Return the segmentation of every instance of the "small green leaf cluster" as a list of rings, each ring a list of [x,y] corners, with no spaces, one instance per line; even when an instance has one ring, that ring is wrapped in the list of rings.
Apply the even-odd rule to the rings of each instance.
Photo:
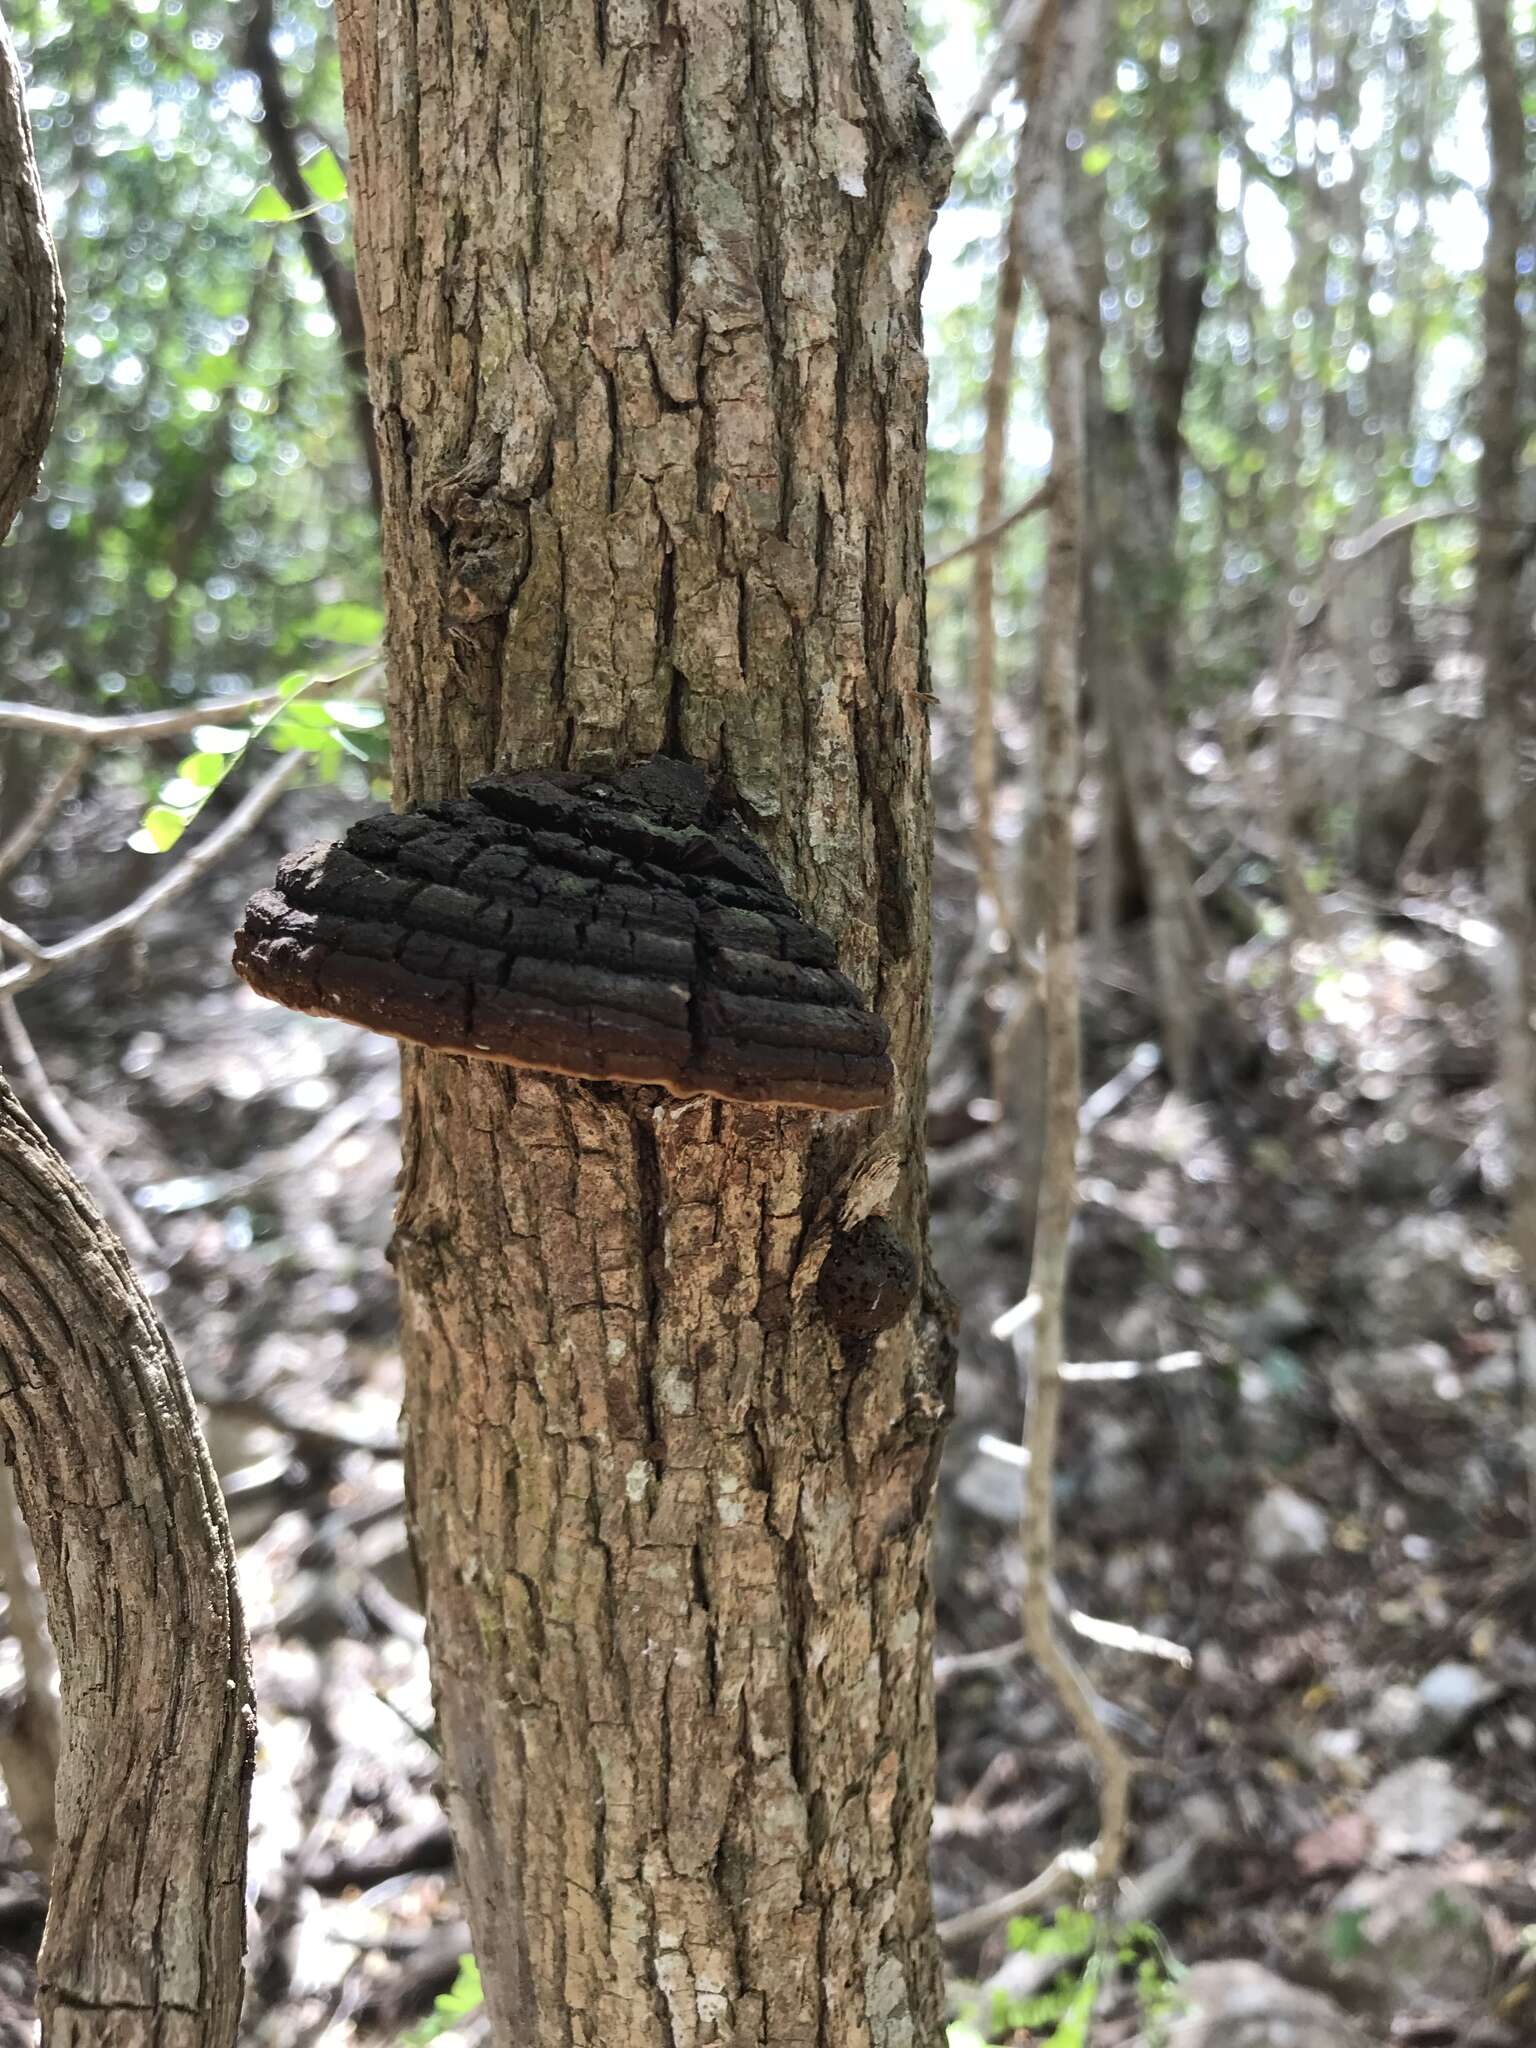
[[[433,2015],[403,2037],[400,2048],[424,2048],[453,2031],[458,2022],[472,2016],[483,2004],[483,1992],[477,1964],[472,1954],[460,1957],[458,1974],[451,1989],[436,1999]]]
[[[289,207],[274,184],[260,186],[246,209],[247,218],[255,222],[279,224],[300,220],[319,210],[321,206],[339,204],[345,200],[347,191],[346,174],[335,153],[329,146],[324,146],[302,166],[304,178],[315,197],[313,206],[296,210]]]
[[[1009,1921],[1009,1948],[1043,1958],[1060,1958],[1063,1966],[1052,1984],[1028,1998],[997,1995],[986,2032],[975,2013],[965,2015],[948,2029],[948,2048],[982,2048],[986,2040],[1011,2039],[1037,2044],[1037,2048],[1088,2048],[1093,2017],[1102,1995],[1117,1977],[1128,1977],[1134,1987],[1144,2033],[1151,2042],[1160,2040],[1178,2006],[1177,1982],[1183,1973],[1158,1930],[1148,1922],[1133,1922],[1116,1931],[1081,1908],[1063,1907],[1047,1922],[1033,1915]]]
[[[385,713],[379,705],[354,698],[312,697],[308,694],[357,677],[375,665],[375,656],[331,676],[297,670],[281,680],[270,708],[247,725],[201,725],[193,729],[193,751],[183,758],[150,802],[128,843],[135,852],[164,853],[175,845],[215,792],[258,740],[278,753],[300,752],[309,755],[315,780],[333,782],[347,757],[372,767],[383,763]]]

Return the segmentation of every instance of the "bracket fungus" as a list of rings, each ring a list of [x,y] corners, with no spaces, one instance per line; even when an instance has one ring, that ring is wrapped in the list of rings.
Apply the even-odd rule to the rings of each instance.
[[[715,799],[701,770],[659,757],[613,774],[527,773],[480,778],[463,797],[360,818],[338,843],[314,846],[281,862],[274,887],[252,897],[235,940],[235,968],[258,993],[295,1009],[339,1017],[423,1047],[586,1079],[660,1085],[674,1093],[844,1112],[887,1105],[894,1082],[886,1026],[837,966],[833,940],[801,918],[767,855]]]

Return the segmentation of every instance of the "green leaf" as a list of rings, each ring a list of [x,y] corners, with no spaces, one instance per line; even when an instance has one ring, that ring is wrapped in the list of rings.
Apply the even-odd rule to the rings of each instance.
[[[275,186],[269,184],[260,188],[246,207],[246,217],[254,222],[275,223],[291,222],[298,217],[283,199]]]
[[[1370,1944],[1363,1930],[1367,1915],[1364,1909],[1340,1911],[1333,1916],[1328,1928],[1327,1945],[1331,1955],[1335,1961],[1349,1961],[1361,1955]]]
[[[386,714],[381,706],[344,700],[340,701],[327,701],[324,707],[336,724],[354,731],[365,731],[384,726]]]
[[[1010,1950],[1034,1953],[1044,1933],[1043,1922],[1036,1916],[1016,1916],[1007,1922],[1007,1944]]]
[[[249,742],[252,733],[248,727],[204,725],[194,728],[192,737],[200,753],[232,756],[242,751]],[[184,763],[182,772],[187,772]]]
[[[157,803],[146,811],[140,826],[129,838],[128,844],[134,851],[158,854],[169,850],[179,840],[189,821],[187,813]]]
[[[377,641],[382,635],[384,623],[382,613],[377,609],[355,601],[343,601],[321,607],[298,629],[312,637],[348,646],[363,646]]]
[[[477,1966],[473,1957],[467,1955],[460,1958],[458,1975],[451,1990],[435,1999],[434,2015],[403,2037],[405,2048],[422,2048],[452,2030],[455,2021],[473,2014],[483,2004],[483,1991]]]
[[[332,149],[328,146],[323,148],[303,165],[303,173],[306,181],[319,200],[325,203],[335,203],[345,200],[347,192],[346,174]]]
[[[335,732],[326,720],[317,725],[300,720],[286,712],[267,729],[264,737],[274,751],[318,753],[335,746]]]
[[[160,804],[185,814],[193,813],[201,807],[207,796],[207,787],[178,775],[167,779],[160,789],[159,796]]]
[[[1083,171],[1087,176],[1100,176],[1106,171],[1112,161],[1112,152],[1104,145],[1093,145],[1083,151],[1081,162]]]
[[[1066,2011],[1055,2029],[1043,2044],[1043,2048],[1086,2048],[1097,1988],[1097,1973],[1090,1970],[1081,1979]]]
[[[188,786],[203,791],[208,791],[216,787],[228,771],[234,750],[201,750],[186,757],[178,764],[177,779]]]
[[[331,721],[328,709],[323,703],[311,701],[303,702],[289,701],[281,710],[275,723],[286,726],[301,727],[325,733],[330,729]]]

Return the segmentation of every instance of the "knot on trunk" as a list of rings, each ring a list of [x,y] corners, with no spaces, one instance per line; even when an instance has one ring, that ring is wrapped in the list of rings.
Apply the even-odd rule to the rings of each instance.
[[[842,1338],[872,1337],[900,1321],[915,1300],[920,1276],[915,1256],[884,1217],[870,1217],[850,1230],[838,1230],[821,1266],[817,1282],[817,1298],[824,1314]]]

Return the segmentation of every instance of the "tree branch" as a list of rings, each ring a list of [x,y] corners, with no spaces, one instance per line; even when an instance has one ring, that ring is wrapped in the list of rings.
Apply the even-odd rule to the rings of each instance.
[[[1044,1003],[1047,1073],[1046,1127],[1029,1287],[1037,1299],[1026,1425],[1027,1470],[1021,1536],[1025,1568],[1022,1610],[1026,1640],[1098,1766],[1101,1823],[1094,1859],[1094,1887],[1108,1903],[1123,1859],[1128,1821],[1130,1760],[1096,1712],[1091,1688],[1055,1630],[1051,1607],[1055,1551],[1054,1488],[1064,1357],[1064,1325],[1071,1232],[1077,1204],[1076,1157],[1080,1119],[1081,1075],[1077,861],[1072,828],[1078,781],[1079,648],[1082,620],[1086,375],[1090,330],[1065,218],[1065,137],[1087,81],[1101,22],[1100,0],[1064,0],[1040,33],[1051,37],[1039,60],[1040,85],[1032,102],[1019,171],[1029,194],[1024,218],[1026,262],[1047,317],[1047,401],[1052,440],[1052,495],[1043,624],[1044,650],[1041,681],[1041,898],[1044,904]]]
[[[381,485],[376,429],[367,384],[363,321],[355,277],[327,236],[314,208],[314,197],[303,174],[294,140],[294,113],[273,42],[274,0],[256,0],[247,23],[243,59],[259,83],[262,110],[257,122],[267,147],[276,186],[292,213],[301,216],[297,224],[307,259],[324,295],[338,334],[347,379],[352,388],[352,411],[360,448],[367,465],[374,508],[380,509]]]
[[[51,707],[0,701],[0,728],[66,739],[88,747],[143,741],[186,734],[201,724],[234,724],[281,701],[281,691],[266,691],[239,698],[220,698],[173,710],[107,716],[73,713]]]
[[[1046,0],[1014,0],[999,31],[997,46],[972,100],[951,134],[951,151],[956,160],[968,145],[1001,91],[1019,75],[1024,52],[1034,33]]]
[[[19,992],[59,966],[76,961],[138,925],[153,912],[182,894],[254,825],[304,766],[307,756],[297,752],[286,756],[258,781],[234,810],[174,867],[120,911],[52,946],[42,947],[11,925],[0,926],[0,940],[30,958],[0,974],[0,996]]]
[[[926,564],[925,574],[930,578],[939,571],[983,548],[991,546],[1014,526],[1048,506],[1051,499],[1051,486],[1048,478],[1031,496],[992,523]]]
[[[43,787],[32,806],[0,849],[0,880],[4,879],[26,856],[43,835],[52,819],[78,786],[91,750],[87,742],[76,740],[51,781]]]
[[[37,1112],[52,1131],[80,1179],[92,1189],[112,1225],[136,1259],[158,1262],[160,1254],[158,1243],[111,1176],[100,1153],[76,1121],[48,1075],[12,996],[0,996],[0,1027],[14,1072],[21,1078]]]
[[[185,1377],[117,1239],[0,1078],[0,1431],[37,1556],[60,1671],[63,1741],[57,1788],[53,1889],[38,1978],[43,2037],[61,2046],[155,2041],[165,2048],[231,2048],[239,2014],[245,1902],[246,1794],[255,1730],[244,1628],[228,1526]]]

